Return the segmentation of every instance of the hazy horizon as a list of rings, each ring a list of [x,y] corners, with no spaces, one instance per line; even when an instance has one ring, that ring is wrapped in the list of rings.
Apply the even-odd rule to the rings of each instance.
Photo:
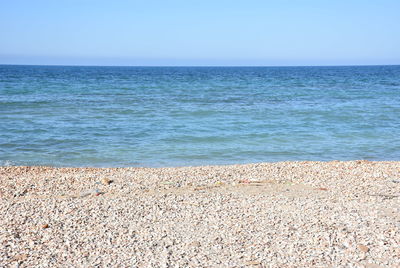
[[[344,65],[340,64],[322,65],[99,65],[91,64],[93,65],[87,64],[29,64],[7,63],[0,63],[0,66],[41,66],[46,67],[46,66],[50,67],[54,66],[55,67],[183,67],[187,68],[194,67],[213,67],[217,68],[220,67],[222,68],[227,67],[227,68],[231,67],[246,68],[244,67],[254,68],[261,67],[259,68],[268,67],[272,67],[270,68],[277,67],[362,67],[385,66],[400,66],[400,64],[350,64]]]

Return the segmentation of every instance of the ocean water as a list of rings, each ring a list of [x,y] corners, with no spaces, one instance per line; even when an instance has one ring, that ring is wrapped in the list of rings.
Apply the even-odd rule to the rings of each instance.
[[[123,166],[175,166],[246,163],[269,161],[308,160],[350,160],[357,159],[380,160],[400,160],[400,66],[320,67],[77,67],[55,66],[20,66],[0,65],[0,165],[100,166],[104,167]]]

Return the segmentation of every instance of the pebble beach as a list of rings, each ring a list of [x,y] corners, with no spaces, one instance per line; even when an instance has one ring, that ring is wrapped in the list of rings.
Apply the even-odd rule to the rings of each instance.
[[[0,267],[369,267],[400,267],[400,162],[342,161],[325,162],[282,162],[239,165],[162,168],[68,168],[12,166],[0,167]]]

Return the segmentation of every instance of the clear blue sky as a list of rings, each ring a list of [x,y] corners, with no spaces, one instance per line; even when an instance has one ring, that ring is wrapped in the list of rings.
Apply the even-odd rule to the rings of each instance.
[[[220,0],[162,0],[124,1],[120,0],[3,0],[0,6],[0,64],[52,64],[85,65],[342,65],[365,64],[400,64],[400,0]]]

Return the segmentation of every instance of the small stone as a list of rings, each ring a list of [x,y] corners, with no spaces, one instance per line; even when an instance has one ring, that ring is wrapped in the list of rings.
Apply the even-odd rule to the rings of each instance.
[[[28,257],[28,255],[26,254],[17,254],[19,255],[15,255],[12,259],[13,261],[17,261],[20,262],[25,261]]]
[[[48,224],[44,224],[40,227],[42,227],[42,229],[46,229],[50,227],[49,226]]]
[[[370,249],[366,246],[362,244],[359,244],[358,246],[359,250],[365,253],[367,253],[369,250]]]
[[[18,192],[15,194],[14,193],[14,197],[20,197],[25,196],[28,192],[28,190],[26,189],[22,190],[24,191]]]
[[[201,245],[199,241],[195,241],[191,243],[188,245],[195,247],[200,247],[200,245]]]
[[[317,190],[325,191],[329,190],[328,189],[324,187],[319,187],[321,188],[317,188]]]
[[[259,265],[262,263],[258,261],[249,261],[245,263],[247,264],[245,265]]]
[[[101,181],[103,185],[108,185],[112,183],[112,180],[111,180],[107,178],[103,178]]]

